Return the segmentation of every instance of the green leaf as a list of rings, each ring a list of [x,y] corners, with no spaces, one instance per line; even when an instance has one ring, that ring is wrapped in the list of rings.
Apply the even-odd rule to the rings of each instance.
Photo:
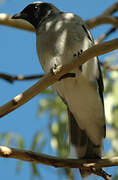
[[[22,137],[18,135],[17,138],[18,144],[20,148],[20,149],[24,149],[24,145],[23,138]]]
[[[37,144],[38,144],[40,140],[42,135],[40,135],[42,134],[38,132],[38,134],[37,132],[33,139],[31,146],[31,150],[34,151],[36,150]]]
[[[40,178],[40,173],[39,169],[38,169],[36,164],[31,163],[32,174],[32,178],[30,179],[33,179],[35,175],[36,176],[39,178]]]

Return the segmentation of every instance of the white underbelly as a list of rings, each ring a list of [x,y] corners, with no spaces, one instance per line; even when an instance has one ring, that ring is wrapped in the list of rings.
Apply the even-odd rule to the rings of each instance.
[[[80,128],[86,130],[87,133],[91,138],[94,142],[96,144],[100,144],[101,140],[102,136],[103,138],[103,133],[101,133],[101,129],[103,129],[104,123],[104,115],[102,103],[99,95],[97,90],[97,86],[94,81],[94,83],[90,82],[81,74],[81,75],[75,78],[70,78],[64,79],[56,83],[54,86],[60,95],[66,102],[67,103],[70,110],[73,114]]]

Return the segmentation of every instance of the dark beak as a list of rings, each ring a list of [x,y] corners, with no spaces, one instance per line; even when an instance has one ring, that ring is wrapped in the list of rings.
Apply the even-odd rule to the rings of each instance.
[[[20,13],[14,15],[10,18],[13,19],[26,19],[26,14]]]

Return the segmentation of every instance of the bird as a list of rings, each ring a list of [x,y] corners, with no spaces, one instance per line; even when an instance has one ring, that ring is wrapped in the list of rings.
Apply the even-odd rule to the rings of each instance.
[[[75,148],[75,151],[78,159],[101,159],[103,149],[104,139],[106,135],[106,128],[104,108],[104,103],[103,94],[104,88],[102,74],[100,64],[98,57],[94,57],[79,67],[77,67],[68,73],[65,74],[52,86],[56,89],[57,93],[65,104],[67,108],[68,119],[69,125],[69,136],[71,145]],[[73,61],[76,57],[81,55],[84,51],[91,47],[95,44],[92,36],[87,25],[85,23],[80,16],[69,12],[64,12],[60,10],[54,5],[48,2],[36,1],[28,5],[19,13],[12,16],[12,19],[22,19],[27,21],[34,26],[36,33],[36,44],[37,54],[40,62],[45,73],[49,73],[50,72],[55,73],[55,71],[59,66],[63,66]],[[80,173],[83,178],[87,177],[93,172],[80,168]]]

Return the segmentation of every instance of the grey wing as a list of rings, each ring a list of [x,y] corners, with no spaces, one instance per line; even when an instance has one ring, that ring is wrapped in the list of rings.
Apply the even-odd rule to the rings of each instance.
[[[79,153],[78,153],[80,157],[84,156],[85,157],[97,157],[97,156],[99,157],[101,153],[101,147],[96,147],[91,141],[84,130],[80,129],[80,128],[77,123],[73,115],[68,108],[69,125],[70,140],[72,144],[76,147],[77,151],[79,151]],[[103,105],[103,112],[104,110],[104,106],[103,93],[104,89],[103,82],[102,74],[99,61],[98,62],[98,68],[99,74],[97,78],[96,77],[98,87],[98,91],[101,101]],[[82,24],[82,27],[87,36],[91,43],[92,44],[94,44],[94,41],[90,32],[86,24]],[[106,134],[106,126],[104,123],[104,138]]]
[[[97,79],[99,93],[101,100],[103,104],[103,108],[104,108],[104,104],[103,93],[104,90],[103,79],[101,70],[99,60],[98,61],[98,65],[99,77]],[[85,24],[83,24],[82,27],[86,34],[89,40],[94,44],[94,41],[90,32],[88,29],[87,25]]]
[[[103,80],[102,74],[100,66],[100,63],[98,59],[98,67],[99,75],[96,80],[97,80],[98,89],[99,95],[101,99],[103,106],[103,111],[104,109],[104,102],[103,93],[104,89]],[[94,41],[90,32],[88,29],[87,25],[85,24],[83,24],[82,27],[84,30],[88,38],[92,43],[93,45],[94,43]],[[104,124],[104,138],[106,135],[106,124]]]

